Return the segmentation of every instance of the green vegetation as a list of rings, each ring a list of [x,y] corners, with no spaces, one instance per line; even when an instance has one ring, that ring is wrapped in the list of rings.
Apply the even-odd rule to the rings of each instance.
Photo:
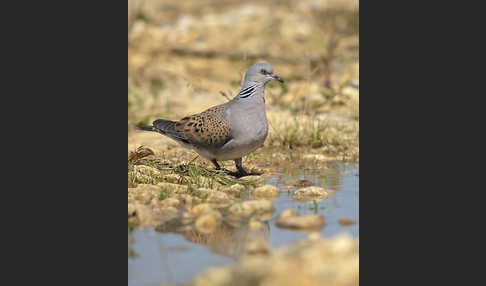
[[[295,116],[277,129],[273,129],[268,139],[271,146],[279,145],[291,149],[304,146],[315,148],[319,148],[323,146],[334,146],[330,148],[328,153],[336,154],[348,150],[350,145],[354,143],[347,140],[341,136],[339,136],[339,130],[334,130],[329,127],[329,123],[325,120],[313,118],[309,119],[301,119]]]
[[[162,182],[176,183],[183,185],[187,185],[190,192],[195,192],[196,189],[202,187],[212,189],[217,185],[227,186],[235,184],[248,185],[255,184],[252,181],[235,178],[223,170],[209,170],[203,167],[196,165],[194,162],[198,157],[188,162],[175,163],[171,161],[165,160],[150,155],[154,155],[153,151],[143,146],[141,146],[130,153],[128,157],[128,187],[136,187],[137,184],[156,184]],[[152,167],[159,172],[140,175],[137,176],[135,169],[136,165]],[[161,194],[160,198],[163,199],[167,197],[166,194]],[[173,181],[176,174],[177,180]]]

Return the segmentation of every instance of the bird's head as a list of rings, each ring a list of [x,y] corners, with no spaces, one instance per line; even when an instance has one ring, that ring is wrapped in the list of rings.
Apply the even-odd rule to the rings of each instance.
[[[265,84],[271,80],[275,80],[279,81],[283,83],[284,82],[282,78],[275,74],[271,65],[267,63],[256,63],[249,67],[246,73],[245,78],[245,82],[251,81],[252,82],[261,83]]]

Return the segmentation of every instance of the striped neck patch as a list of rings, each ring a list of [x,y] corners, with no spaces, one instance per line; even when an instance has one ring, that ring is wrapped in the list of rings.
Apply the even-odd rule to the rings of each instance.
[[[257,84],[253,84],[241,90],[238,95],[238,98],[246,98],[251,96],[255,93]]]

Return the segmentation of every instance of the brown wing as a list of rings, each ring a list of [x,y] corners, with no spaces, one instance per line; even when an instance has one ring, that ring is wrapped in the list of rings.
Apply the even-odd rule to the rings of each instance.
[[[229,136],[230,132],[229,123],[224,117],[225,105],[219,105],[211,108],[201,113],[182,118],[180,121],[175,124],[176,131],[183,133],[185,138],[189,141],[189,143],[197,146],[212,147],[218,147],[223,145],[231,139]]]

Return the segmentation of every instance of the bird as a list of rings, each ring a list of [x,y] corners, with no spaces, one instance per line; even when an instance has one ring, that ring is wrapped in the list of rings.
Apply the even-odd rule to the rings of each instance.
[[[231,100],[223,104],[212,107],[200,113],[187,116],[177,121],[173,121],[165,119],[154,120],[151,126],[135,126],[138,130],[158,132],[174,140],[184,147],[193,150],[201,156],[212,162],[216,170],[221,170],[218,161],[234,160],[237,171],[236,176],[241,177],[250,175],[242,166],[242,158],[263,145],[268,133],[268,124],[265,107],[264,88],[267,83],[273,80],[283,83],[284,81],[281,77],[275,74],[271,65],[263,62],[251,65],[246,71],[242,87],[238,94]]]

